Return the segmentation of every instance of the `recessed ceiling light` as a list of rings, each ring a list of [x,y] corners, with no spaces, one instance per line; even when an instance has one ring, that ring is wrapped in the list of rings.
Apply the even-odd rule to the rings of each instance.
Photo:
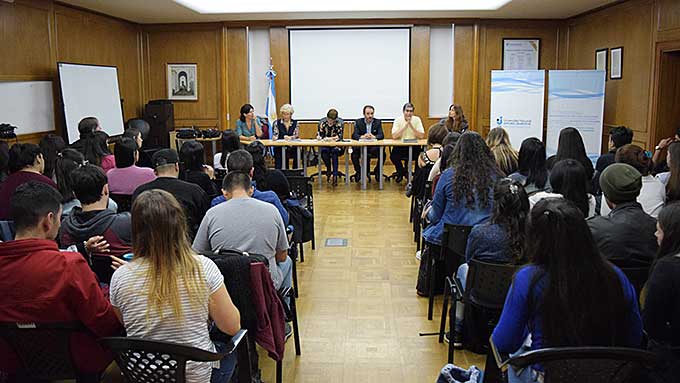
[[[512,0],[345,0],[339,1],[317,0],[249,0],[245,1],[227,0],[173,0],[176,2],[198,13],[207,14],[254,13],[276,13],[315,12],[353,12],[410,11],[463,11],[496,10],[510,2]]]

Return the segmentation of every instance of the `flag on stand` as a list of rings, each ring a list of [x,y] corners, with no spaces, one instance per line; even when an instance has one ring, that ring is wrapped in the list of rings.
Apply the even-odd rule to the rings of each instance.
[[[270,69],[266,73],[266,77],[269,83],[268,88],[267,99],[266,103],[265,112],[269,122],[269,139],[272,139],[273,127],[274,123],[277,118],[276,96],[275,83],[276,72],[273,69],[273,65],[270,65]]]

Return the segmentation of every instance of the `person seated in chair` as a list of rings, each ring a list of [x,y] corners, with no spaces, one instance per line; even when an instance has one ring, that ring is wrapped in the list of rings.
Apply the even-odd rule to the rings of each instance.
[[[288,141],[293,140],[299,140],[299,130],[298,121],[293,119],[294,108],[289,104],[284,104],[279,111],[281,118],[275,120],[272,126],[272,140],[284,140]],[[281,147],[274,147],[275,167],[276,169],[280,169],[284,166],[283,159],[283,152]],[[288,168],[288,163],[292,157],[293,164],[293,168],[298,168],[298,163],[297,158],[294,154],[293,147],[286,147],[286,168]]]
[[[152,155],[152,160],[157,178],[155,180],[140,186],[136,189],[132,197],[133,204],[138,195],[147,190],[156,189],[165,190],[174,196],[184,208],[188,228],[190,237],[193,238],[204,216],[210,205],[210,199],[204,190],[196,184],[188,182],[178,179],[179,171],[179,160],[177,152],[172,149],[161,149]]]
[[[651,264],[657,249],[657,242],[654,234],[656,230],[656,220],[644,212],[640,203],[636,201],[642,186],[642,176],[634,167],[623,163],[615,163],[607,167],[602,173],[599,180],[600,187],[603,192],[605,201],[612,210],[608,216],[597,216],[587,220],[594,239],[600,251],[605,258],[619,265]]]
[[[138,144],[131,138],[123,137],[115,144],[114,153],[116,163],[116,167],[108,171],[107,176],[109,180],[110,188],[110,193],[115,194],[132,195],[137,187],[143,184],[153,181],[156,177],[153,170],[149,168],[143,168],[136,166],[139,156],[139,149]]]
[[[16,236],[14,240],[0,243],[0,289],[2,296],[0,307],[0,322],[38,323],[49,322],[80,322],[88,330],[73,335],[70,340],[73,364],[80,374],[99,374],[112,362],[112,354],[100,346],[96,338],[121,334],[122,326],[115,314],[113,308],[103,293],[85,258],[78,252],[61,252],[54,240],[60,228],[61,208],[62,197],[56,189],[44,183],[32,181],[18,187],[10,201],[10,216],[16,226]],[[20,363],[17,356],[4,341],[0,339],[0,371],[10,374],[10,382]]]
[[[352,139],[354,140],[384,140],[384,134],[380,119],[374,118],[374,107],[370,105],[366,105],[363,109],[364,118],[356,119]],[[360,182],[361,168],[361,163],[360,159],[363,147],[355,147],[352,152],[351,157],[355,173],[352,177],[356,182]],[[379,158],[381,149],[383,152],[383,164],[385,157],[384,148],[372,146],[367,148],[368,157],[367,160],[367,165],[370,165],[370,158]],[[377,163],[373,171],[375,178],[379,183],[379,168],[382,164]],[[370,182],[370,174],[367,169],[367,177]]]
[[[392,130],[392,138],[406,140],[421,139],[425,137],[424,128],[420,117],[414,115],[415,106],[410,102],[403,105],[403,115],[396,118],[393,123]],[[397,174],[395,180],[399,183],[407,174],[407,169],[405,168],[404,161],[408,164],[409,151],[409,147],[405,146],[397,146],[392,148],[390,158],[396,169]],[[412,150],[411,159],[415,160],[421,151],[421,147],[414,147]]]
[[[73,207],[70,214],[64,219],[60,234],[60,242],[62,246],[70,246],[85,241],[92,236],[103,236],[110,246],[107,253],[95,252],[91,254],[92,267],[102,283],[109,284],[112,272],[110,255],[120,258],[131,251],[131,221],[129,212],[117,213],[107,209],[109,198],[108,180],[102,169],[93,165],[86,164],[72,172],[74,194],[81,203],[81,207]]]
[[[317,135],[318,140],[333,142],[342,141],[343,139],[344,123],[342,119],[338,117],[338,111],[335,109],[330,109],[325,117],[320,120],[318,124]],[[321,156],[326,168],[326,173],[328,182],[332,182],[333,186],[337,186],[338,168],[338,157],[344,153],[344,148],[340,147],[329,147],[325,146],[320,149]]]

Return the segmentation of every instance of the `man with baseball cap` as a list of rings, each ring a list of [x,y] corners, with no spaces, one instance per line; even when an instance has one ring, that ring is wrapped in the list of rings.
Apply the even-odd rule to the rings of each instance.
[[[642,186],[642,175],[633,167],[624,163],[616,163],[607,167],[602,173],[599,180],[600,187],[604,195],[604,202],[613,210],[606,216],[597,216],[588,220],[588,225],[601,253],[608,259],[619,265],[628,265],[632,266],[651,263],[657,250],[657,242],[655,236],[656,220],[644,212],[641,205],[636,201]]]
[[[210,200],[208,196],[202,188],[195,184],[183,181],[178,179],[179,171],[179,160],[177,152],[173,149],[161,149],[152,155],[152,162],[157,178],[153,181],[149,182],[138,187],[135,191],[132,197],[133,202],[138,195],[144,191],[154,189],[158,189],[166,191],[172,194],[183,206],[187,217],[187,222],[190,229],[190,238],[194,237],[203,218],[210,205]]]

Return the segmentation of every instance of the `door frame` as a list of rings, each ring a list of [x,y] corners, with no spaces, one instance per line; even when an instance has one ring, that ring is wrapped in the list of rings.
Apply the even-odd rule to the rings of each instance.
[[[658,135],[657,122],[659,103],[659,83],[661,71],[661,62],[663,54],[676,51],[680,51],[680,40],[675,40],[671,41],[660,42],[656,44],[654,62],[653,78],[651,85],[653,86],[652,93],[652,99],[650,105],[650,117],[648,125],[650,129],[649,136],[649,147],[653,147],[663,138]]]

